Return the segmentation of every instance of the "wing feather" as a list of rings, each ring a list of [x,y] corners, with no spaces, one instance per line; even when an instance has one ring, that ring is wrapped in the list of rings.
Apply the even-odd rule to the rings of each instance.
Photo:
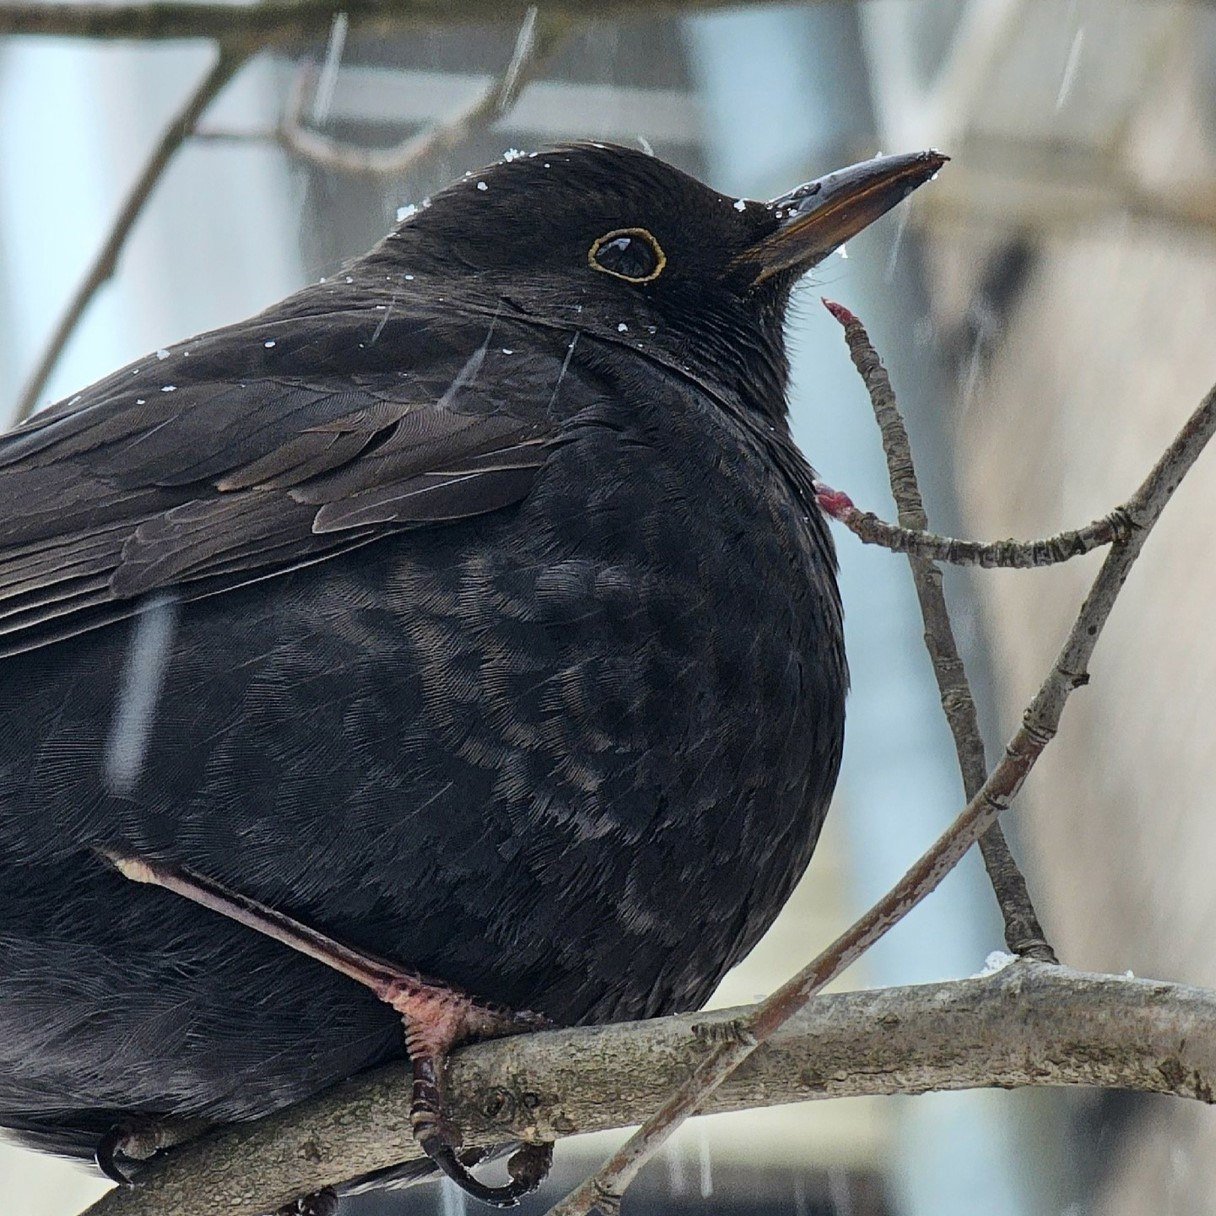
[[[392,532],[447,523],[505,508],[525,498],[559,437],[550,391],[569,371],[564,335],[541,336],[513,335],[512,349],[532,341],[532,355],[506,362],[488,347],[481,321],[438,331],[434,318],[402,316],[386,329],[375,353],[341,337],[349,316],[330,317],[325,341],[286,342],[276,327],[284,354],[270,358],[258,328],[268,315],[191,341],[190,359],[152,360],[121,371],[0,439],[0,656],[51,644],[129,616],[142,596],[168,588],[184,598],[215,595],[368,544]],[[349,322],[362,334],[366,313]]]

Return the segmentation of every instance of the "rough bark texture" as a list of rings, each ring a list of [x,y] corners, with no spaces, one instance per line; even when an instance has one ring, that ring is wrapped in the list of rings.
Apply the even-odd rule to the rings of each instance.
[[[1211,1102],[1216,1081],[1216,992],[1161,982],[1095,975],[1023,960],[989,976],[950,983],[822,996],[775,1034],[706,1103],[707,1112],[834,1097],[996,1086],[1093,1085],[1164,1093]],[[746,1011],[735,1010],[625,1025],[550,1032],[471,1047],[454,1057],[450,1075],[453,1113],[473,1145],[526,1136],[561,1137],[633,1124],[653,1112],[720,1034]],[[214,1136],[175,1152],[137,1189],[111,1192],[89,1210],[88,1216],[254,1216],[307,1190],[418,1156],[409,1131],[409,1074],[404,1065],[385,1068],[271,1119]]]

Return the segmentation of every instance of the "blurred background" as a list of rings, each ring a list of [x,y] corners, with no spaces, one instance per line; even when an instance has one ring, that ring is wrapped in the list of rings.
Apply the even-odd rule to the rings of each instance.
[[[954,158],[938,180],[819,268],[797,297],[791,321],[794,432],[825,480],[892,518],[883,455],[865,396],[820,294],[842,300],[866,320],[902,397],[934,529],[974,537],[1046,535],[1105,513],[1137,484],[1216,374],[1216,7],[1109,0],[831,0],[576,23],[527,62],[523,93],[500,119],[430,156],[380,154],[378,173],[335,165],[333,139],[385,150],[448,121],[482,94],[512,59],[517,27],[466,27],[364,36],[337,18],[328,39],[269,50],[241,69],[173,159],[37,401],[49,403],[142,353],[254,311],[370,246],[405,206],[502,153],[580,137],[639,143],[728,193],[767,198],[806,178],[874,154],[938,146]],[[1208,518],[1216,493],[1210,456],[1183,487],[1134,573],[1081,692],[1007,825],[1060,958],[1074,966],[1216,985],[1216,827],[1208,778],[1216,749],[1216,631],[1207,625],[1214,571]],[[1009,1216],[1216,1212],[1216,1114],[1194,1103],[1107,1093],[1044,1091],[825,1102],[693,1121],[629,1194],[628,1212],[816,1216]],[[154,144],[213,59],[204,42],[136,43],[12,37],[0,44],[0,410],[12,411]],[[853,677],[846,764],[829,827],[806,880],[766,940],[726,981],[715,1004],[745,1003],[774,988],[889,885],[962,806],[961,784],[926,657],[906,562],[838,535]],[[956,622],[994,756],[1051,662],[1099,558],[1049,570],[948,577]],[[1002,943],[994,901],[974,857],[843,980],[851,988],[972,975]],[[0,1150],[0,1195],[18,1216],[71,1216],[102,1188],[78,1168],[8,1148]],[[350,1203],[352,1216],[462,1211],[454,1191],[433,1187]],[[562,1144],[548,1203],[611,1145],[603,1139]]]

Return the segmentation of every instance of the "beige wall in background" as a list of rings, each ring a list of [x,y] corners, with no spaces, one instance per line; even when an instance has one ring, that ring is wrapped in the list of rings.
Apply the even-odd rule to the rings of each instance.
[[[1208,451],[1178,493],[1131,576],[1091,665],[1092,685],[1070,700],[1058,739],[1036,771],[1018,808],[1044,919],[1063,960],[1080,967],[1216,985],[1216,454]],[[957,410],[962,510],[969,536],[1044,536],[1103,514],[1129,494],[1216,377],[1216,229],[1169,219],[1106,213],[1067,228],[1046,221],[1038,234],[1040,258],[986,372]],[[1216,1213],[1216,1112],[1193,1103],[1163,1102],[1148,1106],[1114,1151],[1103,1156],[1094,1216]],[[1052,660],[1101,558],[1092,556],[1056,570],[979,574],[1000,684],[1002,731],[1008,735]],[[1202,59],[1182,54],[1164,67],[1161,91],[1140,116],[1142,161],[1168,197],[1188,182],[1212,174],[1196,79]],[[947,311],[965,300],[970,271],[997,237],[994,230],[954,228],[936,252],[936,277]]]

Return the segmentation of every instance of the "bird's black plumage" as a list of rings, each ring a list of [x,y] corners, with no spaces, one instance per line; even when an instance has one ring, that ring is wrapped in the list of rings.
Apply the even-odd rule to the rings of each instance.
[[[7,708],[0,757],[0,1124],[55,1150],[86,1153],[116,1118],[136,1112],[237,1120],[260,1116],[402,1051],[398,1018],[348,979],[172,895],[125,882],[90,850],[106,846],[189,867],[344,940],[511,1007],[535,1009],[564,1024],[697,1008],[771,922],[810,859],[839,767],[846,675],[832,544],[786,422],[782,315],[798,266],[758,280],[752,254],[782,228],[780,209],[726,198],[639,151],[580,145],[496,166],[449,189],[344,272],[256,316],[125,368],[0,440],[0,673]],[[605,233],[646,229],[666,259],[659,277],[638,284],[590,264],[588,251]],[[644,264],[636,248],[614,264]]]

